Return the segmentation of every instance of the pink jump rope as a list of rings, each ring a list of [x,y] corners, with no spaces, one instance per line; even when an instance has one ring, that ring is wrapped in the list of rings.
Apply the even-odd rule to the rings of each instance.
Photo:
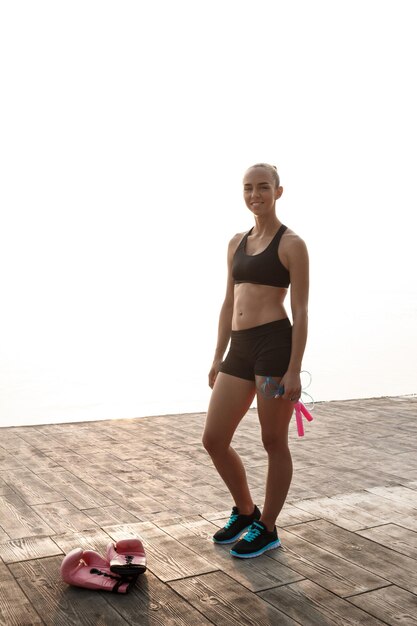
[[[278,398],[284,394],[284,387],[278,383],[270,376],[266,376],[264,381],[260,387],[265,397],[270,398]],[[314,419],[302,401],[298,400],[294,405],[295,414],[298,436],[300,437],[304,436],[304,427],[302,419],[303,415],[309,423]],[[312,378],[310,372],[303,371],[302,373],[308,374],[309,378],[308,384],[303,388],[302,393],[303,395],[308,397],[313,406],[315,405],[313,399],[305,390],[311,383]]]

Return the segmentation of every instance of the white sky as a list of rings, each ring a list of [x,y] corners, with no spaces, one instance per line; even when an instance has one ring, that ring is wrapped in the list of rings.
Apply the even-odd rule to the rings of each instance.
[[[209,394],[206,381],[216,339],[218,314],[225,288],[225,252],[230,236],[253,225],[241,197],[241,175],[252,162],[267,161],[277,164],[285,190],[277,208],[280,219],[307,240],[311,258],[310,338],[304,364],[313,376],[312,392],[316,400],[416,393],[417,304],[415,235],[417,135],[415,78],[416,40],[412,1],[257,1],[65,2],[1,2],[0,7],[0,169],[0,290],[0,424],[199,411],[205,409]]]

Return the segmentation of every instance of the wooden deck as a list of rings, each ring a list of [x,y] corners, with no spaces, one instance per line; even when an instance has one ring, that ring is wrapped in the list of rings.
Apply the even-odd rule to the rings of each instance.
[[[314,410],[315,421],[306,425],[306,436],[298,439],[293,422],[291,440],[295,471],[289,498],[279,520],[279,533],[284,547],[247,561],[231,558],[227,548],[214,545],[210,537],[229,515],[231,500],[200,443],[205,415],[198,414],[0,429],[0,623],[7,625],[119,625],[197,626],[206,624],[247,626],[286,625],[417,624],[417,398],[384,398],[317,404]],[[148,558],[148,569],[127,596],[71,588],[60,580],[59,567],[65,553],[78,546],[103,552],[109,540],[132,534],[143,538]],[[244,458],[256,502],[262,504],[266,463],[255,412],[250,410],[238,430],[234,444]]]

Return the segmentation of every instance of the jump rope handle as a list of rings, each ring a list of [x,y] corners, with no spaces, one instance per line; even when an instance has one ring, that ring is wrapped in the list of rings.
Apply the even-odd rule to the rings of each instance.
[[[313,419],[311,414],[307,409],[303,403],[300,400],[295,403],[294,407],[298,437],[303,437],[305,433],[304,430],[303,419],[303,415],[310,423]],[[280,396],[284,394],[284,387],[280,384],[277,391],[277,396]]]
[[[298,436],[300,437],[304,436],[303,416],[310,422],[314,419],[303,403],[299,400],[294,404],[294,408],[297,428]],[[283,386],[275,382],[271,376],[267,376],[261,388],[266,397],[274,398],[278,398],[284,394],[285,390]]]
[[[295,411],[296,421],[298,436],[300,437],[304,436],[304,428],[302,418],[303,416],[310,422],[314,419],[305,406],[300,400],[295,405]]]

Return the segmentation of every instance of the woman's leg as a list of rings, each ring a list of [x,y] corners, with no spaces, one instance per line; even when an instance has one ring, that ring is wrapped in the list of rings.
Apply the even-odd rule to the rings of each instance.
[[[203,438],[203,444],[210,456],[216,468],[229,490],[240,513],[247,516],[254,511],[254,504],[251,497],[243,464],[238,454],[230,445],[234,433],[239,423],[250,407],[255,395],[255,383],[251,381],[220,372],[216,379],[209,406]]]
[[[268,455],[268,468],[266,484],[265,500],[261,518],[268,530],[272,531],[275,525],[276,520],[285,502],[292,479],[292,459],[288,444],[288,426],[294,410],[294,403],[280,398],[266,398],[259,389],[259,385],[263,382],[264,377],[256,377],[258,387],[257,398],[258,414],[261,427],[263,444]],[[280,378],[273,378],[278,383]]]

